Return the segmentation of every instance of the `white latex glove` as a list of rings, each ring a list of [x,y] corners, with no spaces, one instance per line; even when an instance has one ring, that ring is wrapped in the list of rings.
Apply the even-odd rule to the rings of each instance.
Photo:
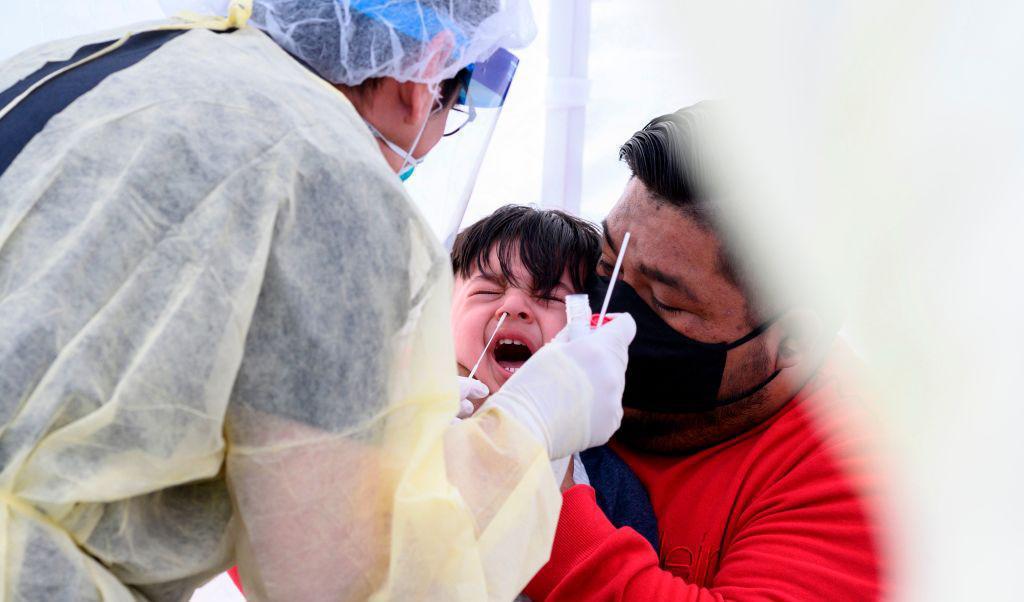
[[[484,407],[495,406],[513,416],[546,447],[550,459],[558,459],[606,443],[619,426],[622,418],[621,398],[624,388],[627,349],[636,331],[635,321],[627,314],[618,314],[614,320],[578,339],[567,341],[564,330],[551,342],[541,348],[486,402]]]
[[[457,415],[457,419],[463,419],[472,415],[474,411],[474,405],[471,400],[480,400],[486,398],[490,393],[486,384],[478,380],[460,376],[458,378],[460,404],[460,408]]]

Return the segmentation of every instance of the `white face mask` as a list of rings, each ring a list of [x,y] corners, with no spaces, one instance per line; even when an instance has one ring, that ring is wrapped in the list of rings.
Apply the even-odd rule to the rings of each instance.
[[[440,98],[435,94],[431,110],[421,126],[417,135],[408,151],[404,149],[396,143],[392,141],[382,134],[375,126],[368,121],[363,119],[373,135],[379,139],[393,152],[403,159],[402,167],[398,170],[398,177],[403,181],[407,180],[412,174],[415,168],[425,160],[425,156],[418,159],[412,155],[418,145],[421,138],[430,119],[436,112],[440,110]]]
[[[375,137],[379,139],[393,152],[403,159],[403,163],[398,173],[399,177],[404,181],[411,175],[416,166],[423,162],[423,158],[418,159],[413,156],[412,152],[417,146],[426,126],[426,120],[423,124],[411,147],[408,151],[386,137],[374,126],[366,120],[366,124]]]

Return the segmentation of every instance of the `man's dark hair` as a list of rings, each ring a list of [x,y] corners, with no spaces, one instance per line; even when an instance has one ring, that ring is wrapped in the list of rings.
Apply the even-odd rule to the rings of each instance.
[[[755,257],[730,241],[722,221],[724,213],[713,174],[718,164],[714,159],[714,141],[707,138],[714,133],[714,123],[721,108],[713,101],[705,101],[653,119],[620,147],[619,156],[657,201],[679,209],[703,228],[713,232],[721,245],[718,263],[719,272],[743,292],[748,302],[748,320],[755,323],[769,314],[778,314],[782,308],[798,305],[797,300],[788,297],[788,291],[776,291],[772,299],[766,298],[754,274],[766,272],[768,264],[775,264],[779,259],[767,255]],[[814,306],[826,324],[825,332],[834,333],[841,323],[841,313],[824,301],[801,299],[800,304]],[[803,266],[786,264],[786,273],[795,279]],[[802,279],[813,282],[813,278],[803,274]],[[766,273],[780,273],[777,269]]]
[[[620,147],[619,158],[627,164],[633,176],[639,179],[657,200],[679,208],[694,218],[704,227],[712,226],[711,218],[712,210],[709,200],[707,171],[710,167],[707,155],[709,148],[699,140],[699,133],[708,129],[705,123],[709,120],[713,109],[710,103],[703,102],[653,119]]]
[[[593,274],[600,255],[600,235],[598,229],[591,223],[558,210],[544,210],[522,205],[506,205],[460,232],[455,239],[451,255],[453,271],[462,278],[469,278],[476,268],[486,274],[491,273],[489,262],[491,251],[495,249],[502,277],[514,286],[531,285],[532,293],[547,297],[559,284],[563,275],[567,271],[574,291],[582,291]],[[511,271],[517,257],[532,279],[532,283],[519,282]]]
[[[714,110],[713,103],[703,102],[653,119],[620,147],[619,156],[657,201],[677,208],[693,219],[702,227],[714,231],[722,244],[722,253],[719,258],[719,269],[723,275],[749,295],[752,291],[750,283],[741,277],[739,265],[715,223],[715,207],[709,192],[709,173],[712,168],[707,140],[700,140],[700,134],[707,135]]]

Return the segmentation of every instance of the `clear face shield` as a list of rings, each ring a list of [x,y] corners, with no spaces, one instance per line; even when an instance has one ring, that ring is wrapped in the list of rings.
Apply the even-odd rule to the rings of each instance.
[[[459,96],[448,115],[444,135],[439,143],[428,153],[429,160],[416,168],[415,173],[406,183],[407,190],[420,208],[435,233],[444,244],[446,249],[450,250],[467,208],[484,155],[492,135],[518,64],[518,59],[509,51],[500,48],[485,60],[466,67],[467,76],[460,87]]]

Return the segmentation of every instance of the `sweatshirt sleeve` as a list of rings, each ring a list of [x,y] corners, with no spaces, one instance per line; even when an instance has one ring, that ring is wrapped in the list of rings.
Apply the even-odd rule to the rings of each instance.
[[[872,600],[880,597],[877,559],[870,525],[860,496],[829,460],[819,456],[805,459],[749,501],[740,500],[729,536],[723,543],[718,568],[710,588],[699,587],[660,568],[658,555],[640,535],[628,528],[615,529],[602,514],[589,487],[578,486],[566,491],[550,561],[530,583],[525,593],[535,600],[628,600],[690,602],[776,600]]]

